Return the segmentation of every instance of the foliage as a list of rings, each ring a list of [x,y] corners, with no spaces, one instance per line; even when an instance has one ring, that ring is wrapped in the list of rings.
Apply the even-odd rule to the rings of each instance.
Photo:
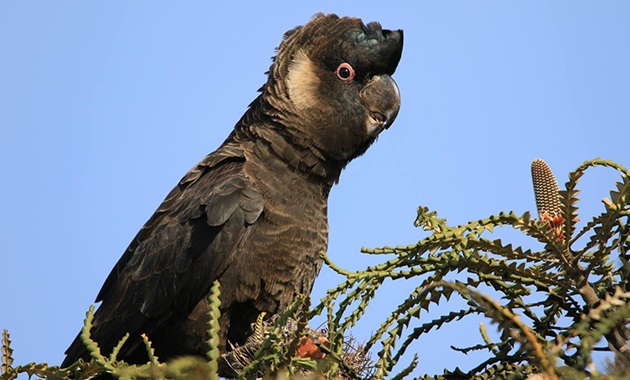
[[[416,223],[430,234],[415,245],[363,250],[369,254],[379,255],[394,254],[392,259],[358,272],[348,272],[337,267],[326,258],[328,264],[347,280],[330,291],[316,312],[336,301],[337,309],[332,324],[343,331],[356,323],[384,281],[412,281],[417,286],[380,326],[368,341],[366,349],[380,345],[375,377],[387,377],[411,344],[428,332],[471,315],[484,315],[499,326],[500,340],[492,341],[482,328],[483,343],[460,351],[487,350],[489,358],[467,372],[457,369],[445,370],[444,375],[423,377],[427,379],[505,377],[524,378],[533,373],[543,374],[549,378],[597,378],[601,375],[593,368],[590,355],[598,341],[603,337],[618,355],[629,356],[627,342],[630,337],[626,326],[630,312],[630,262],[630,228],[628,222],[630,211],[630,174],[626,168],[609,161],[597,159],[584,163],[570,174],[564,190],[559,191],[559,215],[551,215],[545,210],[540,210],[541,220],[532,219],[528,212],[521,215],[510,212],[452,227],[435,212],[423,207],[419,208]],[[576,232],[578,181],[588,169],[597,166],[609,167],[618,171],[621,179],[604,202],[604,211],[587,222],[581,230]],[[491,238],[498,227],[509,227],[522,233],[543,248],[537,251]],[[430,307],[447,301],[456,294],[467,302],[467,307],[449,312],[427,322],[423,317]],[[499,295],[500,303],[483,294],[489,290]],[[450,274],[458,280],[448,280]]]
[[[81,333],[81,339],[93,359],[87,363],[81,360],[66,368],[31,363],[25,366],[11,367],[12,360],[11,355],[12,351],[6,330],[2,339],[3,364],[0,379],[5,380],[15,379],[21,373],[27,373],[30,377],[34,375],[40,377],[50,379],[75,379],[79,380],[88,379],[100,374],[110,373],[121,379],[153,378],[202,379],[218,380],[217,371],[219,353],[218,348],[218,320],[219,316],[218,309],[220,305],[219,297],[220,293],[218,282],[215,282],[209,296],[209,337],[208,342],[209,348],[207,362],[201,358],[189,356],[175,359],[166,363],[160,363],[147,336],[143,335],[144,342],[149,358],[149,362],[143,365],[130,365],[122,361],[117,361],[117,355],[129,336],[129,333],[123,337],[108,357],[102,356],[98,343],[91,339],[90,332],[94,315],[94,306],[91,306],[86,315]],[[8,352],[5,359],[4,351]]]
[[[454,227],[426,207],[420,207],[415,224],[425,230],[425,237],[414,245],[363,250],[368,254],[387,257],[382,263],[355,272],[340,269],[323,254],[324,261],[345,279],[311,310],[307,298],[301,297],[283,313],[275,317],[261,316],[254,327],[255,333],[247,344],[222,357],[218,350],[219,286],[214,284],[210,297],[209,351],[206,359],[185,357],[166,363],[159,362],[147,337],[144,341],[151,361],[144,365],[129,365],[115,358],[125,341],[125,336],[110,356],[104,357],[90,335],[93,308],[88,312],[81,336],[93,359],[88,363],[80,361],[65,369],[34,363],[14,368],[8,332],[3,332],[1,380],[15,379],[19,373],[54,379],[84,379],[107,372],[124,379],[149,378],[215,378],[222,361],[237,369],[240,378],[310,378],[397,379],[410,378],[418,364],[418,357],[399,370],[403,355],[428,333],[473,315],[483,316],[498,326],[499,338],[493,340],[482,323],[480,327],[480,343],[474,346],[454,349],[461,352],[486,351],[487,357],[471,369],[448,368],[440,375],[422,375],[418,379],[629,379],[628,322],[630,318],[630,171],[610,161],[597,159],[586,162],[570,173],[563,190],[555,192],[549,168],[541,164],[547,180],[538,205],[552,205],[552,209],[539,209],[539,219],[532,218],[530,214],[502,213]],[[375,330],[364,347],[348,340],[348,332],[363,316],[382,284],[401,280],[415,285],[414,289]],[[599,215],[594,216],[578,229],[577,184],[588,169],[604,166],[617,171],[620,177]],[[618,364],[609,364],[610,375],[603,375],[591,360],[593,350],[613,350]],[[528,244],[506,243],[495,237],[503,227],[521,232]],[[445,305],[453,297],[460,297],[464,306],[427,319],[431,306]],[[310,318],[322,314],[328,316],[326,329],[318,331],[306,327]],[[378,352],[372,362],[366,352]],[[603,340],[609,347],[597,347]]]

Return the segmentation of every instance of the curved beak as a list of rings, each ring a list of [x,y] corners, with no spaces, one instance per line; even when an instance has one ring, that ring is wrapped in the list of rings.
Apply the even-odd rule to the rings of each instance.
[[[400,106],[400,95],[398,87],[395,81],[387,74],[377,75],[370,79],[366,85],[360,90],[360,97],[364,104],[368,110],[368,115],[366,119],[366,132],[372,136],[376,136],[385,129],[389,128],[397,116]]]

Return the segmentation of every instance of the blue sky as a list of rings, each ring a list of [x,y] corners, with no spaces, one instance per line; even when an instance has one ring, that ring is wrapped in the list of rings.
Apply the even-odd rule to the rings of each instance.
[[[330,197],[330,256],[339,266],[357,270],[379,259],[360,254],[360,248],[414,243],[425,235],[412,225],[418,205],[430,206],[454,224],[479,219],[503,210],[534,211],[535,206],[529,172],[532,159],[545,158],[563,184],[568,173],[586,160],[599,156],[630,166],[630,51],[628,47],[630,3],[581,1],[369,2],[258,2],[253,4],[196,2],[8,2],[0,2],[0,185],[0,260],[3,294],[0,304],[0,328],[10,329],[16,363],[37,362],[59,363],[103,281],[134,235],[187,169],[220,144],[255,96],[283,33],[321,11],[380,21],[385,28],[405,30],[403,58],[394,77],[401,90],[402,106],[397,121],[366,154],[349,165]],[[421,373],[441,373],[444,367],[469,368],[472,358],[449,351],[448,346],[479,343],[476,321],[442,333],[433,333],[417,345]],[[614,177],[604,169],[589,174],[583,182],[582,220],[601,210],[600,198],[607,196]],[[363,340],[405,295],[404,285],[382,289],[372,310],[354,333]],[[317,299],[341,280],[324,269],[313,290]]]

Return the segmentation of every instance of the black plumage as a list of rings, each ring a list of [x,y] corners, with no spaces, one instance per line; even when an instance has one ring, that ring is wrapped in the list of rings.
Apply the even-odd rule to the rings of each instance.
[[[383,30],[378,23],[363,24],[360,19],[318,14],[307,24],[287,32],[279,47],[260,94],[252,103],[223,144],[189,171],[167,197],[133,240],[106,280],[95,301],[102,302],[95,315],[92,336],[99,344],[104,354],[108,354],[121,337],[129,331],[130,337],[118,357],[134,364],[148,361],[139,335],[148,334],[160,359],[187,354],[206,355],[207,295],[214,280],[221,281],[221,342],[224,352],[228,343],[242,345],[251,333],[251,324],[262,311],[271,316],[289,305],[298,294],[309,294],[322,263],[319,254],[327,248],[327,198],[331,188],[348,162],[363,153],[396,117],[400,102],[398,89],[392,77],[402,53],[402,31]],[[68,366],[80,358],[89,359],[78,336],[68,349],[62,366]]]

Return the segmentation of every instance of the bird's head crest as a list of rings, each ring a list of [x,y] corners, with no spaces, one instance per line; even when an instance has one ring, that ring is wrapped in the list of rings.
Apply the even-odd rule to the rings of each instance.
[[[400,96],[397,85],[391,77],[396,69],[401,58],[403,45],[403,32],[399,30],[386,30],[377,22],[363,23],[361,19],[319,13],[306,24],[286,32],[271,66],[267,83],[262,89],[261,101],[266,105],[259,108],[275,122],[275,128],[297,144],[311,147],[319,155],[338,163],[340,167],[364,152],[384,129],[388,128],[396,117],[400,104]]]
[[[379,22],[371,22],[365,25],[360,18],[340,17],[334,14],[327,14],[319,13],[314,15],[310,22],[286,32],[282,42],[278,48],[275,61],[279,61],[288,56],[294,56],[299,50],[305,53],[312,59],[317,59],[323,62],[335,62],[335,58],[339,58],[340,53],[344,55],[344,59],[354,66],[368,68],[374,74],[387,74],[392,75],[396,69],[402,55],[403,37],[402,31],[383,30]]]

